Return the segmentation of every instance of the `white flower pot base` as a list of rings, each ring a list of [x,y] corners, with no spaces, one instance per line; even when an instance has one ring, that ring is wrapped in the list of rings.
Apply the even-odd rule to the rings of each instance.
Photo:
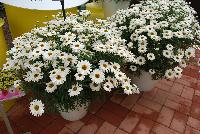
[[[61,116],[65,119],[69,121],[74,121],[82,119],[87,113],[88,112],[88,108],[89,104],[88,103],[85,107],[85,105],[81,106],[77,106],[75,110],[69,110],[68,112],[64,112],[60,111]]]
[[[151,74],[148,72],[146,72],[142,71],[140,76],[136,77],[133,76],[131,79],[133,84],[136,84],[139,88],[140,91],[151,91],[155,85],[159,80],[152,80]]]

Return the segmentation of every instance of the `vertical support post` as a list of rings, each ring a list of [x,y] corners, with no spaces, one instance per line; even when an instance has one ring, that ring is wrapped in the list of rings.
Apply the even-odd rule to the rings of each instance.
[[[9,134],[14,134],[10,123],[7,116],[5,111],[4,110],[2,102],[0,102],[0,112],[4,121]]]
[[[64,0],[60,0],[62,7],[62,9],[64,20],[66,20],[66,12],[64,6]]]

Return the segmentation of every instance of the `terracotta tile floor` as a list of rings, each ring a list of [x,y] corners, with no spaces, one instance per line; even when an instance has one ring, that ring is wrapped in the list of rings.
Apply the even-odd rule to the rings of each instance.
[[[182,79],[170,81],[163,80],[158,83],[157,84],[152,91],[143,93],[139,95],[132,95],[128,96],[122,95],[116,95],[104,102],[96,102],[91,106],[89,114],[81,120],[73,122],[70,122],[63,119],[58,115],[53,115],[51,114],[36,118],[30,115],[28,109],[28,102],[25,97],[18,100],[18,101],[8,113],[13,128],[16,134],[20,134],[26,132],[30,132],[33,134],[99,134],[200,134],[200,75],[198,72],[198,68],[193,66],[189,66],[184,70]],[[0,134],[7,134],[5,126],[2,120],[0,120]],[[200,58],[200,53],[198,55]]]

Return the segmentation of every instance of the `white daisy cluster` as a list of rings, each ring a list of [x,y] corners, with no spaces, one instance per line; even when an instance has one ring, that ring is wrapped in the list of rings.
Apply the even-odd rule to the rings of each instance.
[[[149,72],[154,75],[154,78],[162,78],[164,75],[167,78],[180,78],[181,74],[173,75],[167,75],[172,73],[173,69],[177,73],[175,68],[178,66],[182,67],[186,67],[187,63],[191,57],[195,57],[195,50],[196,46],[193,45],[199,45],[200,35],[200,27],[198,22],[195,16],[196,14],[193,8],[188,5],[184,0],[149,0],[147,1],[143,1],[139,4],[133,5],[128,9],[122,10],[118,10],[112,17],[108,18],[112,24],[113,28],[118,30],[118,34],[120,34],[122,38],[127,40],[126,45],[136,56],[137,62],[133,64],[134,65],[129,67],[133,71],[137,71],[144,70]]]
[[[30,86],[36,84],[40,87],[39,92],[45,96],[42,96],[44,99],[46,94],[60,94],[57,92],[63,92],[60,97],[66,99],[66,97],[64,96],[75,97],[84,92],[88,92],[88,88],[91,88],[91,92],[104,91],[110,91],[117,87],[121,87],[125,94],[129,94],[140,93],[136,85],[132,85],[130,80],[124,73],[120,71],[120,66],[127,62],[136,62],[135,56],[129,51],[125,45],[125,41],[113,34],[114,30],[109,28],[109,22],[99,20],[99,24],[92,21],[87,21],[85,17],[89,15],[87,11],[83,11],[79,14],[81,15],[68,14],[65,22],[59,13],[53,20],[46,22],[47,26],[33,29],[30,33],[26,33],[13,41],[14,47],[9,50],[7,62],[4,66],[4,69],[15,69],[21,79],[21,83],[23,83]],[[40,116],[43,111],[39,109],[44,105],[40,105],[37,100],[32,102],[30,108],[32,112],[31,113],[36,116]]]

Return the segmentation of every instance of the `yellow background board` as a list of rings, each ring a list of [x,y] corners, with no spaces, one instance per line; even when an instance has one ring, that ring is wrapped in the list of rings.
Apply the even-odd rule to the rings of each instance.
[[[52,19],[52,15],[56,15],[58,12],[62,12],[59,10],[34,10],[21,8],[9,5],[4,4],[7,17],[9,25],[10,30],[13,38],[17,37],[21,35],[26,32],[29,32],[37,23],[35,22],[39,21],[39,26],[43,26],[44,25],[43,22],[47,21]],[[73,13],[77,13],[77,8],[71,8],[69,9],[66,10]],[[44,17],[47,16],[48,18]]]
[[[91,2],[93,3],[90,3],[86,4],[86,10],[89,10],[91,12],[91,16],[88,18],[94,20],[97,18],[102,19],[104,19],[104,11],[101,3]]]
[[[8,50],[8,46],[5,40],[5,38],[2,26],[4,25],[4,23],[3,19],[0,19],[0,69],[2,66],[6,61],[6,51]],[[12,101],[7,101],[3,102],[5,112],[6,111],[7,111],[12,107],[15,102],[15,100],[10,100]]]

